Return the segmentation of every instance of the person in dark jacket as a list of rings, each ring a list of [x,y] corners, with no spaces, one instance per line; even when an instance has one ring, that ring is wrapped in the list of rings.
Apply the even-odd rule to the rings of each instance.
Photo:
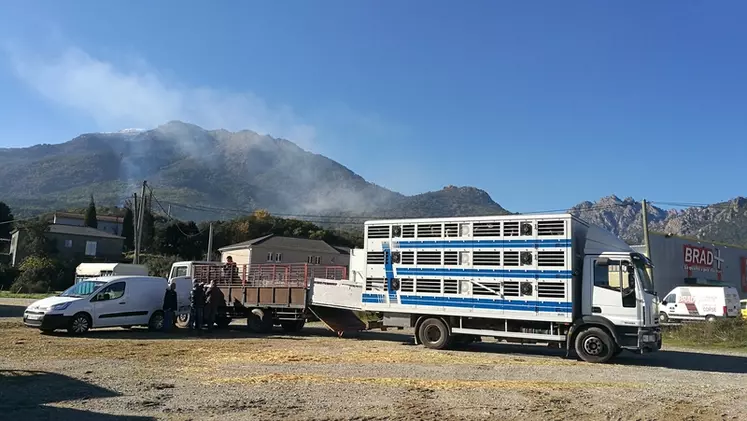
[[[174,323],[174,317],[178,307],[176,288],[176,283],[172,282],[168,288],[165,293],[163,305],[164,315],[164,320],[163,331],[169,331],[173,327]]]
[[[224,304],[224,295],[218,286],[216,286],[214,280],[209,286],[206,293],[205,321],[208,331],[212,330],[214,323],[215,323],[218,309]]]
[[[198,331],[201,331],[204,316],[205,298],[205,291],[202,283],[196,281],[191,292],[191,309],[190,326]]]

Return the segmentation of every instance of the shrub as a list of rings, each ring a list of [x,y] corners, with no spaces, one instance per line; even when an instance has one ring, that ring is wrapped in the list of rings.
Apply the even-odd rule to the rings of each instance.
[[[664,331],[663,343],[670,341],[686,345],[711,346],[732,348],[747,347],[747,320],[740,318],[725,318],[710,322],[700,322],[684,323],[681,325],[666,327]]]
[[[4,263],[0,263],[0,290],[7,290],[15,281],[18,276],[18,270]]]
[[[179,257],[175,256],[145,255],[147,256],[142,256],[142,263],[148,267],[149,275],[168,278],[171,267],[173,263],[179,261]]]
[[[58,263],[49,258],[45,257],[30,256],[24,260],[19,269],[20,274],[12,285],[10,289],[14,292],[36,293],[48,292],[59,277],[60,269]]]

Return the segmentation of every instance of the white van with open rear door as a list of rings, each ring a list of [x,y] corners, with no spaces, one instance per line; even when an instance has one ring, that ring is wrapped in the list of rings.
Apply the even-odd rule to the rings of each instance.
[[[671,320],[700,320],[713,321],[718,318],[731,317],[738,317],[740,313],[738,292],[735,287],[721,286],[704,286],[678,286],[667,294],[660,305],[660,322],[665,323]]]
[[[44,332],[49,332],[60,329],[66,329],[69,333],[82,334],[92,328],[146,326],[153,330],[161,330],[164,322],[163,304],[168,282],[165,278],[145,276],[111,276],[87,279],[75,284],[58,296],[50,297],[32,303],[24,312],[23,321],[26,326],[37,328]]]

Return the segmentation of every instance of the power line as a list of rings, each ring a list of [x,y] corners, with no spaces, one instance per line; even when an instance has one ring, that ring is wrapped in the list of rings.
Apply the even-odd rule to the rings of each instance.
[[[180,226],[181,221],[178,220],[172,217],[170,213],[164,207],[160,202],[154,193],[151,186],[147,186],[150,191],[152,200],[154,200],[158,206],[164,213],[168,219],[177,222],[174,225],[185,237],[190,238],[198,236],[203,233],[204,229],[200,230],[195,234],[188,234],[183,231]]]

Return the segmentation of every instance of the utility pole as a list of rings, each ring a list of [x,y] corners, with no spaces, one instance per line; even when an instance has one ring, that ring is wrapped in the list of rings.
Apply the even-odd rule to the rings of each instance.
[[[643,232],[645,251],[646,256],[650,259],[651,257],[650,241],[649,236],[648,222],[647,201],[643,198],[642,203]],[[646,269],[653,284],[653,271],[650,269]]]
[[[212,221],[209,225],[209,236],[208,240],[207,259],[205,259],[209,262],[212,261],[211,256],[212,258],[213,237],[213,225]]]
[[[139,210],[138,197],[137,193],[132,194],[134,198],[133,205],[133,241],[134,251],[133,264],[137,264],[139,257],[139,251],[137,247],[137,240],[139,233],[138,227],[139,217]]]
[[[168,205],[168,210],[167,215],[170,220],[171,216],[171,204]]]
[[[147,181],[143,181],[141,196],[141,202],[139,207],[138,224],[137,223],[138,229],[137,228],[138,235],[136,241],[135,248],[135,252],[136,260],[135,264],[140,264],[139,259],[141,243],[143,231],[143,222],[145,211],[146,205],[145,201],[146,195]]]

